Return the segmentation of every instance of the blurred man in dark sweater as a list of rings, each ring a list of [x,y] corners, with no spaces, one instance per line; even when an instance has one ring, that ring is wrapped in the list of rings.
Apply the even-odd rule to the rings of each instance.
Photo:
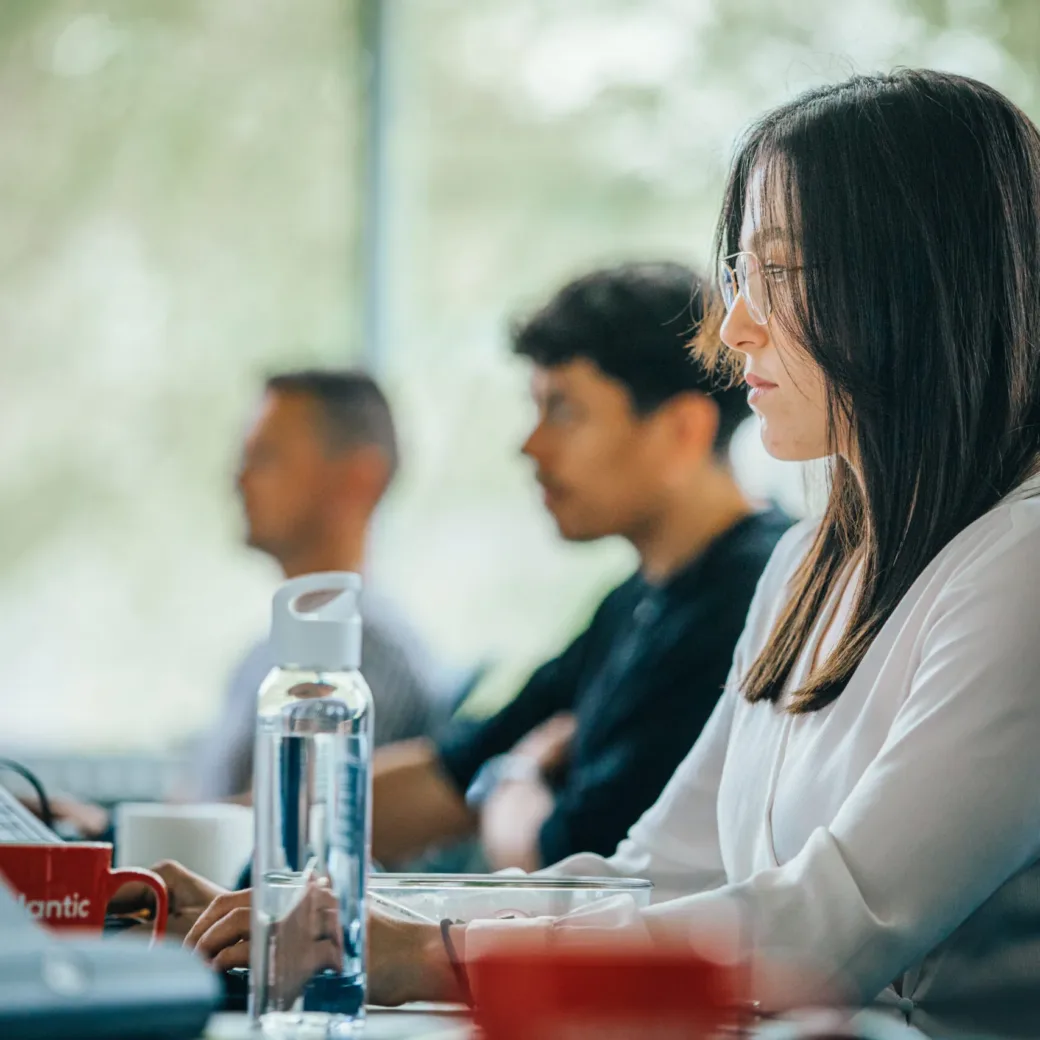
[[[583,542],[618,535],[631,543],[639,555],[639,570],[604,599],[588,628],[558,657],[539,668],[511,703],[485,722],[455,722],[436,742],[426,739],[391,745],[376,752],[373,856],[385,864],[399,864],[435,845],[479,834],[488,866],[534,869],[582,850],[609,855],[636,820],[653,802],[696,739],[720,695],[758,577],[790,519],[774,508],[759,512],[745,496],[728,466],[729,439],[749,413],[743,388],[716,389],[686,347],[701,316],[701,285],[692,271],[677,264],[631,264],[590,274],[566,286],[538,313],[514,330],[514,351],[532,362],[532,391],[539,417],[522,450],[533,462],[544,500],[564,539]]]

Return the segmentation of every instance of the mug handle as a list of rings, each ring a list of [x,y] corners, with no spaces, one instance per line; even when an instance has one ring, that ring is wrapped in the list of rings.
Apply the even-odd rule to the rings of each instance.
[[[117,868],[109,870],[109,887],[108,900],[112,898],[120,887],[129,882],[139,882],[152,889],[156,898],[156,908],[151,939],[152,945],[165,934],[168,914],[168,892],[164,880],[154,871],[141,868]]]

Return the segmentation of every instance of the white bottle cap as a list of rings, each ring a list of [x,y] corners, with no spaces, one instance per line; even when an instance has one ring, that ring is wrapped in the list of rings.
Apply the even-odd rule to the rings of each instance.
[[[305,575],[285,582],[273,596],[271,647],[278,666],[312,669],[318,671],[350,671],[360,668],[362,623],[359,605],[362,581],[358,574],[346,572],[328,572]]]

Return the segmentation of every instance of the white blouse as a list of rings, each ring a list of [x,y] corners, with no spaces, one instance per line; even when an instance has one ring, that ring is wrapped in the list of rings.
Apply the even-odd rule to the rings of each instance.
[[[765,961],[794,963],[810,991],[787,995],[799,1002],[843,993],[868,1002],[897,980],[899,1001],[909,1012],[916,1004],[1040,992],[1040,600],[1040,496],[1040,478],[1032,479],[957,536],[927,566],[879,633],[841,696],[821,711],[796,717],[769,703],[749,704],[738,687],[786,602],[791,577],[810,546],[813,528],[802,523],[781,540],[758,586],[725,692],[701,736],[654,806],[638,821],[610,860],[580,853],[549,869],[552,873],[643,876],[655,882],[655,904],[640,915],[613,907],[550,921],[476,922],[466,929],[467,958],[474,957],[506,931],[561,938],[564,928],[626,925],[644,932],[665,921],[695,936],[714,931],[737,910],[755,950]],[[792,681],[803,679],[830,614],[827,610]],[[839,625],[854,592],[851,584],[834,609]]]

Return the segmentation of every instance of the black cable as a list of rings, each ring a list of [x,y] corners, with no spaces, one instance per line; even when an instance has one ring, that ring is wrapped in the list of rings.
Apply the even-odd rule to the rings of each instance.
[[[6,769],[16,773],[26,780],[34,790],[39,800],[41,819],[45,826],[53,828],[54,817],[50,802],[42,784],[36,776],[26,767],[11,759],[0,757],[0,769]]]

